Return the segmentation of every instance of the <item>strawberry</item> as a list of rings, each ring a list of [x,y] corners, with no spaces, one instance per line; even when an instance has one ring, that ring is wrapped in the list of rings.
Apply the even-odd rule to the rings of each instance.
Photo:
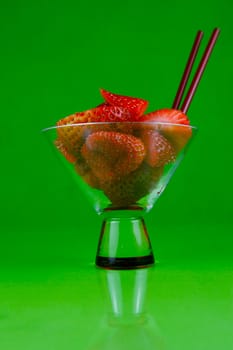
[[[137,120],[145,111],[148,105],[148,101],[145,100],[140,98],[125,96],[112,93],[103,89],[100,89],[101,94],[107,103],[114,106],[122,107],[128,110],[134,119],[135,120]]]
[[[90,121],[92,113],[90,109],[89,111],[75,113],[62,119],[57,122],[57,131],[59,143],[63,145],[63,150],[66,150],[68,157],[71,156],[75,159],[79,156],[81,147],[83,144],[87,135],[91,132],[88,127],[83,126],[89,121]],[[84,124],[84,125],[77,125],[80,123]]]
[[[69,162],[74,164],[75,171],[77,172],[88,185],[94,188],[99,188],[99,182],[95,175],[94,175],[84,159],[80,156],[82,155],[77,155],[78,158],[77,158],[68,152],[66,148],[60,139],[56,139],[54,143],[56,147]]]
[[[128,174],[136,169],[141,163],[145,155],[145,149],[142,141],[134,136],[113,131],[100,131],[93,133],[87,137],[86,141],[81,150],[82,155],[96,176],[103,181],[112,179],[116,179]]]
[[[143,142],[146,150],[146,154],[145,161],[152,167],[160,167],[165,165],[175,160],[175,151],[173,147],[164,136],[162,136],[159,132],[151,130],[144,130],[141,135],[141,139]]]
[[[96,189],[100,189],[99,186],[99,182],[98,178],[94,175],[92,171],[90,171],[86,172],[83,176],[82,174],[82,178],[86,184],[87,183],[90,186]]]
[[[69,124],[73,124],[89,122],[91,121],[92,114],[92,110],[87,110],[83,112],[77,112],[73,114],[61,119],[57,122],[57,126],[65,125]]]
[[[69,153],[61,140],[59,138],[55,140],[54,143],[56,147],[70,163],[75,163],[76,159],[72,154],[69,154]]]
[[[171,109],[162,109],[143,115],[140,119],[140,121],[147,122],[156,122],[162,124],[158,124],[158,128],[159,132],[169,140],[174,147],[177,153],[186,145],[192,134],[192,128],[189,126],[190,124],[188,117],[182,112],[177,110]]]
[[[82,178],[88,185],[94,188],[99,188],[99,182],[96,176],[95,176],[86,162],[81,155],[77,161],[76,160],[75,166],[75,170]]]
[[[190,123],[188,117],[182,112],[178,110],[172,109],[161,109],[144,115],[140,121],[154,121],[163,123],[167,123],[180,124],[189,125]]]
[[[122,179],[101,181],[101,188],[112,203],[113,206],[118,206],[118,207],[131,205],[136,204],[136,202],[150,193],[154,190],[163,172],[163,167],[157,168],[153,168],[149,166],[146,162],[143,162],[136,170],[127,175],[120,178]]]
[[[117,122],[134,121],[133,116],[129,110],[123,107],[119,106],[110,105],[106,103],[104,103],[91,110],[93,111],[92,112],[92,121],[101,122]]]
[[[75,169],[77,173],[81,176],[83,176],[89,172],[91,171],[89,170],[91,170],[89,166],[85,160],[82,156],[81,153],[80,153],[74,165],[75,165]]]
[[[113,123],[111,124],[105,124],[107,125],[99,124],[101,125],[96,124],[91,126],[91,130],[94,131],[104,130],[109,131],[107,130],[117,131],[125,133],[132,133],[132,126],[131,122],[135,119],[134,118],[130,112],[126,109],[122,107],[114,106],[108,104],[108,103],[104,103],[91,110],[93,114],[92,118],[92,122],[100,122]]]

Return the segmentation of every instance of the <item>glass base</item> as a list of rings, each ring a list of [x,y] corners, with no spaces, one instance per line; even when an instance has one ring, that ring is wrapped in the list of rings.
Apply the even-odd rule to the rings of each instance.
[[[125,269],[133,269],[146,268],[150,266],[153,266],[155,262],[153,254],[152,254],[148,256],[132,257],[124,258],[116,258],[97,256],[96,259],[96,265],[103,268],[110,269],[122,270]]]
[[[118,211],[108,211],[102,225],[96,259],[96,266],[108,269],[133,269],[144,268],[154,265],[154,258],[151,244],[144,220],[138,211],[131,211],[122,210]]]

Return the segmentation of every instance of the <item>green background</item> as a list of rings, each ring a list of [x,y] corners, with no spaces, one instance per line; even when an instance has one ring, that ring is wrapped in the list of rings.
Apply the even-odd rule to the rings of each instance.
[[[222,28],[220,36],[188,113],[192,124],[198,126],[199,131],[186,157],[175,174],[168,187],[146,219],[155,253],[162,266],[167,266],[167,274],[174,277],[172,266],[185,272],[183,277],[177,273],[178,280],[206,281],[200,271],[210,271],[206,282],[196,289],[206,294],[216,282],[218,292],[211,293],[212,303],[208,304],[219,320],[215,325],[217,330],[223,319],[227,319],[225,330],[232,326],[232,319],[226,316],[232,301],[232,210],[232,134],[233,120],[232,115],[233,39],[232,14],[233,6],[231,0],[189,2],[182,0],[155,1],[151,0],[120,1],[18,1],[1,1],[0,16],[1,54],[0,58],[1,80],[1,120],[0,149],[1,155],[0,186],[0,254],[2,286],[12,283],[11,292],[2,290],[2,305],[11,304],[14,311],[23,306],[31,291],[22,287],[29,280],[34,289],[32,300],[38,299],[37,287],[52,278],[55,286],[59,272],[56,268],[88,266],[92,269],[101,221],[75,184],[67,171],[54,156],[40,132],[42,128],[53,125],[63,116],[95,106],[101,102],[99,87],[118,93],[146,98],[150,101],[149,111],[171,106],[194,37],[198,28],[205,32],[201,52],[215,26]],[[36,349],[36,339],[45,334],[43,330],[34,337],[25,320],[24,338],[15,345],[7,345],[8,336],[18,334],[6,325],[0,330],[6,331],[4,349]],[[203,349],[194,336],[188,349]],[[69,299],[69,293],[63,293],[70,281],[67,273],[61,294]],[[175,287],[171,284],[161,287],[165,295],[160,294],[161,300],[166,300],[166,290]],[[215,307],[217,299],[225,305],[226,313],[218,314],[221,306]],[[53,289],[43,292],[49,305]],[[68,314],[69,308],[64,301],[57,299],[57,308],[62,304]],[[200,305],[200,297],[190,299],[190,305]],[[15,291],[25,300],[12,302]],[[216,334],[215,346],[221,343],[221,334]],[[187,282],[185,290],[189,293],[192,288],[192,283]],[[228,336],[228,342],[224,349],[230,349],[233,343]],[[206,328],[206,337],[212,335],[212,327]],[[81,281],[86,281],[86,270],[79,277]],[[175,343],[182,347],[182,335]],[[200,275],[193,276],[194,269],[199,269]],[[199,318],[201,314],[193,311],[193,317]],[[70,349],[75,348],[76,338],[72,338],[74,342]],[[209,317],[208,307],[206,313],[206,325]],[[30,339],[31,343],[23,343],[25,338]],[[219,273],[214,281],[215,268]],[[171,326],[164,321],[165,329]],[[181,289],[180,285],[176,290],[178,294]],[[96,307],[98,311],[98,301],[96,296]],[[72,274],[71,281],[77,277]],[[87,297],[84,304],[90,301]]]

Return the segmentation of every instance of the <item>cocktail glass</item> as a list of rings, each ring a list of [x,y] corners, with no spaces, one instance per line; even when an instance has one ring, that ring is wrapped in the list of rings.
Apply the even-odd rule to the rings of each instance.
[[[56,126],[50,127],[42,130],[66,165],[75,175],[76,182],[83,194],[89,198],[97,214],[101,215],[103,220],[96,257],[96,265],[103,268],[114,269],[132,269],[152,266],[155,261],[149,236],[144,219],[145,213],[149,212],[162,193],[183,158],[196,130],[193,126],[178,124],[151,122],[97,122]]]

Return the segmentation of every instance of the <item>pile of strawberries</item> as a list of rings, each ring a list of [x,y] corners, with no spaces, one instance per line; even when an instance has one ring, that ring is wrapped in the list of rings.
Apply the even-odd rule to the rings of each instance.
[[[113,206],[127,206],[135,204],[139,199],[147,195],[154,189],[164,170],[164,166],[170,162],[174,162],[179,151],[186,145],[192,134],[192,130],[189,126],[189,121],[186,115],[180,111],[172,109],[164,109],[145,114],[148,104],[147,100],[115,94],[102,89],[100,90],[105,102],[94,108],[83,112],[76,113],[57,121],[57,138],[55,142],[56,146],[69,162],[73,163],[76,171],[91,187],[102,190],[110,200]]]

